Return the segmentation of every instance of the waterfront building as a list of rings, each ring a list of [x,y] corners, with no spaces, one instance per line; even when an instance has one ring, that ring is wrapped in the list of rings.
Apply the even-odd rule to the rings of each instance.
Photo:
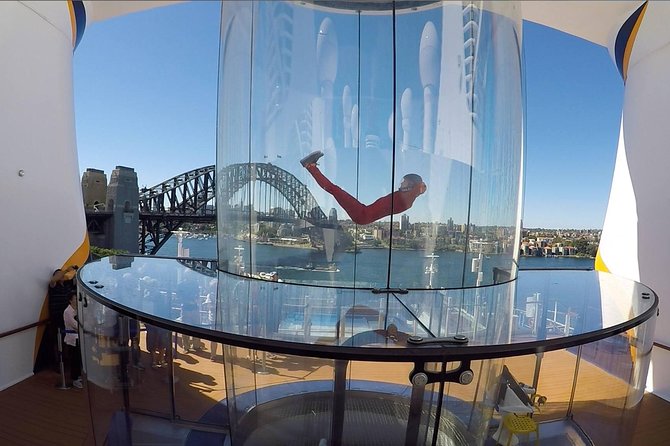
[[[376,240],[382,240],[386,238],[388,233],[388,231],[387,231],[382,228],[377,228],[373,229],[373,238]]]
[[[401,217],[400,221],[400,225],[399,229],[402,231],[408,231],[410,228],[410,219],[408,215],[404,213]]]

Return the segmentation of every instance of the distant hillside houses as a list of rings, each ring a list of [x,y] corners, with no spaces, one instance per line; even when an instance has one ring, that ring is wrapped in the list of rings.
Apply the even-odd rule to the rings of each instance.
[[[530,242],[522,242],[520,250],[520,255],[531,256],[574,256],[577,252],[575,246],[562,246],[560,243],[552,246],[538,246],[529,241]]]
[[[520,246],[520,255],[527,256],[582,256],[595,257],[600,240],[601,230],[570,230],[562,229],[558,230],[542,229],[524,229],[522,240]]]

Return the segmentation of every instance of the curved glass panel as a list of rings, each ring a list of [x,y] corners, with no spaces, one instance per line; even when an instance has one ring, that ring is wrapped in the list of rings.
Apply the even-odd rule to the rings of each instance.
[[[219,269],[248,278],[274,273],[285,282],[336,287],[426,289],[482,286],[494,284],[494,268],[506,269],[510,278],[516,277],[522,142],[522,105],[519,8],[513,2],[412,2],[227,2],[223,5],[217,161],[219,248]],[[323,156],[308,157],[317,150]]]
[[[410,291],[406,293],[306,286],[270,280],[259,280],[218,271],[212,261],[113,256],[86,265],[78,275],[86,287],[123,309],[158,323],[163,322],[204,333],[220,334],[221,338],[244,345],[242,337],[270,343],[276,347],[285,344],[293,348],[309,350],[311,345],[414,350],[420,355],[431,349],[407,342],[409,336],[419,336],[426,339],[462,335],[468,338],[467,346],[460,349],[494,346],[515,349],[514,345],[537,341],[538,347],[549,341],[570,342],[570,338],[591,335],[612,330],[649,312],[655,305],[655,294],[643,285],[605,273],[590,271],[522,271],[517,280],[481,288]],[[385,354],[375,350],[370,355]]]
[[[517,280],[480,288],[412,291],[408,294],[299,285],[271,280],[261,280],[220,272],[211,261],[117,256],[86,264],[78,273],[82,351],[97,444],[148,442],[154,444],[293,444],[299,439],[308,444],[372,444],[376,441],[390,445],[483,445],[508,441],[503,419],[511,413],[533,410],[531,399],[544,405],[532,419],[541,424],[542,443],[596,444],[631,438],[649,364],[657,302],[653,292],[641,284],[594,271],[521,271]],[[465,335],[469,343],[456,346],[438,338]],[[416,344],[419,336],[428,344]]]

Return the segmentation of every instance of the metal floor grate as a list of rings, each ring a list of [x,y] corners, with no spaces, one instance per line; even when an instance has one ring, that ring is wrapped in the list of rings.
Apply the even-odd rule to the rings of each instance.
[[[322,439],[330,437],[330,430],[332,406],[332,392],[319,392],[292,396],[260,405],[244,416],[241,422],[240,437],[244,439],[244,445],[293,445],[316,446]],[[404,445],[409,407],[407,400],[397,396],[361,391],[347,391],[344,420],[343,443],[349,446],[385,446]],[[443,412],[437,444],[441,446],[451,446],[472,444],[473,439],[459,420],[448,412]],[[434,415],[424,412],[424,419],[429,418],[431,426],[421,430],[420,437],[426,439],[425,444],[430,444],[433,435],[432,426],[435,420]]]

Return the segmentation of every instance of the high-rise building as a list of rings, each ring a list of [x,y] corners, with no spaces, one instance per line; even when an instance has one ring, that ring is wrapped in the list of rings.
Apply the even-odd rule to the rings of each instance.
[[[331,208],[329,214],[328,220],[331,222],[337,222],[338,218],[337,211],[335,208]]]
[[[408,215],[406,214],[402,214],[400,221],[400,230],[403,231],[408,231],[410,228],[410,220]]]

